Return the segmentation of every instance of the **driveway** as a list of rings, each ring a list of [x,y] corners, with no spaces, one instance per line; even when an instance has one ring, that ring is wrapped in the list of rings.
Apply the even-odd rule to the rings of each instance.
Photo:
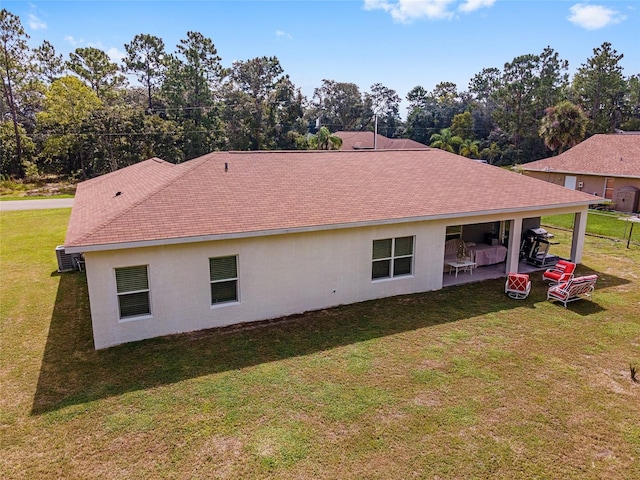
[[[30,210],[41,209],[64,208],[72,208],[74,198],[64,198],[62,199],[44,199],[28,200],[6,201],[0,201],[0,211]]]

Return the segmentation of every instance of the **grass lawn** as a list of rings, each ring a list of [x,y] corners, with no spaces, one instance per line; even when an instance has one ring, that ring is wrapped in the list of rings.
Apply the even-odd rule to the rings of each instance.
[[[73,197],[75,193],[76,185],[65,180],[52,175],[47,175],[34,180],[15,180],[4,176],[0,176],[0,201],[26,199],[31,199],[43,197],[48,198],[69,198]]]
[[[619,220],[619,218],[628,217],[630,215],[616,212],[609,212],[593,210],[589,210],[587,222],[587,233],[604,236],[612,238],[628,240],[630,230],[632,223]],[[543,217],[541,222],[545,225],[549,225],[567,229],[573,229],[574,214],[566,214]],[[636,224],[631,234],[631,241],[640,246],[640,226]]]
[[[6,201],[27,200],[50,199],[69,198],[73,198],[76,196],[72,194],[57,194],[59,195],[39,196],[14,196],[16,195],[10,196],[1,196],[0,201]]]
[[[640,368],[640,247],[588,236],[580,272],[600,275],[593,302],[581,301],[565,307],[545,301],[545,287],[536,274],[531,295],[524,301],[511,300],[503,294],[503,281],[496,280],[314,312],[251,329],[236,328],[160,338],[99,351],[93,349],[85,278],[83,273],[56,274],[55,246],[63,243],[69,209],[0,213],[1,226],[0,479],[145,479],[150,478],[405,479],[409,478],[588,479],[640,479],[640,383],[631,382],[630,364]],[[565,245],[567,232],[551,230]]]

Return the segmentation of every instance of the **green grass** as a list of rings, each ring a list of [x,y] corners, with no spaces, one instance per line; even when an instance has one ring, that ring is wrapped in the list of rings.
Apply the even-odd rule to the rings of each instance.
[[[613,212],[609,212],[589,210],[587,224],[587,233],[590,234],[604,236],[616,239],[621,239],[628,240],[630,231],[631,223],[618,219],[627,217],[630,215]],[[561,215],[547,216],[542,218],[542,224],[567,229],[573,229],[574,214],[566,214]],[[640,245],[640,225],[635,225],[632,234],[631,241]]]
[[[56,195],[52,195],[30,196],[25,195],[21,196],[12,195],[6,196],[0,196],[0,201],[5,201],[28,200],[48,199],[71,198],[76,197],[72,194],[58,194]]]
[[[99,478],[111,479],[190,478],[359,479],[363,478],[640,479],[639,385],[630,380],[629,364],[640,365],[640,248],[598,237],[587,237],[581,272],[600,275],[593,302],[581,301],[564,307],[545,301],[545,287],[536,274],[530,297],[520,302],[505,297],[501,279],[419,294],[372,301],[300,315],[253,329],[233,328],[153,339],[96,352],[93,347],[85,278],[83,273],[56,274],[55,246],[63,242],[69,209],[1,213],[0,350],[0,477],[4,479]],[[566,231],[552,230],[562,245],[568,243]]]
[[[52,175],[46,175],[36,179],[26,180],[18,180],[9,178],[5,176],[0,177],[0,201],[40,198],[68,198],[73,197],[76,189],[76,185],[68,180]]]

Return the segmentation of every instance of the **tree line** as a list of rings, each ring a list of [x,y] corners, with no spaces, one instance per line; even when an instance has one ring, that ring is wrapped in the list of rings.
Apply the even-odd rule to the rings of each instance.
[[[52,173],[83,179],[111,171],[154,156],[177,163],[217,150],[258,150],[336,148],[328,135],[339,130],[378,132],[392,138],[405,138],[498,165],[524,163],[557,153],[593,134],[640,129],[640,74],[625,77],[619,61],[624,57],[605,41],[569,78],[567,61],[549,46],[539,54],[521,55],[499,68],[485,68],[471,79],[465,92],[452,82],[440,82],[431,92],[418,85],[407,94],[408,114],[405,122],[400,119],[400,98],[396,91],[377,82],[364,92],[356,84],[325,79],[309,99],[294,85],[276,57],[258,57],[224,67],[212,39],[190,30],[170,53],[160,37],[141,33],[123,46],[127,54],[119,66],[103,51],[94,47],[78,48],[65,59],[48,40],[32,49],[19,17],[4,9],[0,13],[0,68],[2,72],[2,97],[0,101],[0,175],[20,178]]]

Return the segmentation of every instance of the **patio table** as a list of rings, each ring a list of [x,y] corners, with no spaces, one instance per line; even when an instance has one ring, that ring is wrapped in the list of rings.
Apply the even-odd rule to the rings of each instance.
[[[469,271],[471,275],[473,273],[473,269],[477,263],[469,260],[460,260],[458,261],[451,261],[446,263],[450,266],[449,272],[450,276],[455,268],[455,277],[457,277],[460,270],[465,271]]]

